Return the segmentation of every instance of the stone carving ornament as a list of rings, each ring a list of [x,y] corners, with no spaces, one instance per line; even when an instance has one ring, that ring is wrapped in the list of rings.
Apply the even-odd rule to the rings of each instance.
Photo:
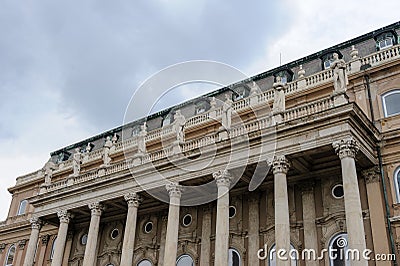
[[[82,158],[81,153],[79,148],[75,148],[75,152],[73,156],[73,175],[75,176],[79,175],[80,171],[81,160]]]
[[[346,91],[346,87],[348,83],[348,81],[346,73],[346,63],[343,59],[339,59],[339,55],[337,53],[333,53],[333,61],[330,66],[333,70],[333,74],[334,88],[336,92],[341,92]]]
[[[176,136],[178,143],[183,143],[184,141],[184,126],[186,122],[186,121],[185,117],[181,114],[180,110],[177,110],[174,116],[174,124],[175,128]]]
[[[51,183],[51,179],[52,177],[53,171],[57,169],[55,164],[51,161],[49,161],[45,164],[44,168],[45,180],[45,184],[47,185]]]
[[[110,150],[113,145],[113,143],[110,137],[111,136],[108,136],[104,145],[103,154],[103,164],[106,166],[110,165],[111,159],[110,154]]]
[[[223,129],[228,130],[230,130],[231,126],[232,107],[232,105],[233,103],[229,94],[225,94],[225,100],[222,107],[222,125]]]
[[[138,135],[137,146],[138,144],[138,154],[142,154],[146,153],[146,147],[145,138],[147,134],[146,127],[146,121],[142,126],[141,124],[141,129]]]
[[[276,79],[276,81],[273,85],[274,93],[273,112],[273,113],[277,113],[285,111],[285,92],[284,94],[285,84],[281,81],[281,77],[277,76]]]

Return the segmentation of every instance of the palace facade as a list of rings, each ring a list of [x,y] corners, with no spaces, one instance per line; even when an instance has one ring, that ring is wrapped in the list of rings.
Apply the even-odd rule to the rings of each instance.
[[[393,24],[220,89],[216,91],[53,152],[43,168],[16,179],[16,184],[8,190],[13,196],[7,219],[0,223],[0,265],[104,266],[197,265],[235,266],[274,265],[349,265],[341,255],[351,250],[360,252],[360,258],[349,258],[351,265],[395,265],[400,253],[400,21]],[[304,258],[305,251],[315,250],[315,257]]]

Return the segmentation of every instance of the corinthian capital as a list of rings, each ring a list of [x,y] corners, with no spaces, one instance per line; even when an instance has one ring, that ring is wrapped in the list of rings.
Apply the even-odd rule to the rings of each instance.
[[[105,208],[104,205],[98,202],[92,202],[94,203],[90,203],[88,206],[91,211],[91,214],[94,215],[101,216],[101,215]]]
[[[231,183],[232,178],[228,170],[225,170],[221,171],[221,170],[214,173],[213,172],[213,177],[216,181],[217,187],[224,186],[229,188]]]
[[[362,171],[362,175],[363,175],[367,184],[377,182],[379,182],[380,178],[380,171],[378,166],[376,166]]]
[[[273,173],[274,174],[280,173],[287,174],[288,171],[290,167],[290,163],[283,154],[278,156],[275,156],[271,163],[272,167]]]
[[[43,222],[37,217],[32,217],[30,220],[31,225],[32,229],[36,229],[40,230],[40,229],[43,224]]]
[[[124,195],[124,198],[128,205],[128,207],[134,207],[138,208],[143,199],[137,193],[131,192],[133,193],[128,193]]]
[[[345,157],[355,158],[356,155],[359,149],[359,146],[356,140],[355,140],[351,137],[349,138],[348,138],[333,142],[333,147],[335,150],[340,159],[347,158]]]
[[[170,197],[181,197],[183,191],[183,187],[178,184],[178,183],[171,182],[166,184],[166,189],[168,192]]]
[[[60,223],[66,223],[68,224],[72,218],[72,217],[71,213],[66,210],[61,210],[57,212],[58,218],[59,216]]]

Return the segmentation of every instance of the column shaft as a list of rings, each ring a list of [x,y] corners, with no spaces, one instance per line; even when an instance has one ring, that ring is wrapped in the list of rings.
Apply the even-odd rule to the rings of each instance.
[[[220,171],[213,174],[217,184],[218,190],[217,208],[216,227],[215,250],[215,265],[227,265],[228,261],[229,237],[229,189],[231,181],[231,177],[227,171]]]
[[[367,194],[369,206],[371,227],[373,243],[374,251],[375,254],[390,254],[391,252],[389,246],[389,239],[387,235],[387,230],[385,220],[384,204],[380,181],[380,172],[379,167],[375,167],[370,169],[363,171],[363,173],[366,183]],[[376,266],[385,265],[391,265],[391,261],[376,261]]]
[[[284,156],[275,157],[275,158],[272,164],[274,176],[274,188],[275,210],[275,235],[276,261],[276,265],[280,266],[283,265],[290,265],[290,260],[289,256],[290,248],[290,231],[289,212],[288,201],[287,182],[286,175],[288,171],[289,167],[289,163]],[[287,259],[282,261],[277,254],[283,249],[286,253],[281,255]]]
[[[62,265],[65,248],[67,237],[68,230],[68,226],[71,216],[67,211],[63,210],[57,213],[60,220],[60,223],[58,232],[55,244],[55,248],[52,261],[51,266],[60,266]]]
[[[211,234],[211,211],[209,206],[208,206],[203,209],[202,229],[201,242],[201,249],[200,266],[206,266],[210,265],[210,252],[211,244],[210,240]]]
[[[160,245],[158,262],[158,266],[162,266],[164,261],[165,245],[166,239],[167,221],[167,216],[163,216],[162,219],[162,223],[160,239]]]
[[[96,203],[89,204],[89,208],[91,209],[91,219],[89,228],[87,244],[86,245],[84,257],[83,266],[92,266],[96,265],[97,257],[97,245],[99,229],[101,215],[104,208],[102,204],[96,202]]]
[[[165,247],[164,260],[164,266],[175,266],[176,264],[177,249],[178,241],[179,219],[180,201],[182,190],[178,184],[172,183],[167,185],[167,189],[169,193],[170,199],[167,227]]]
[[[135,193],[130,193],[124,196],[124,197],[128,204],[128,210],[125,228],[125,230],[122,249],[121,260],[120,266],[131,266],[132,264],[134,252],[135,237],[137,218],[137,214],[139,205],[141,198]]]
[[[30,220],[32,228],[29,240],[24,262],[23,266],[32,266],[34,263],[35,255],[38,241],[39,237],[40,227],[41,229],[41,223],[40,219],[36,218],[33,218]]]
[[[259,232],[259,205],[258,194],[257,197],[253,198],[249,200],[249,217],[248,245],[249,253],[248,265],[255,265],[253,266],[259,265],[260,261],[260,260],[257,255],[257,253],[260,248],[259,239],[260,239]]]
[[[303,188],[302,194],[303,216],[304,238],[304,248],[315,251],[316,257],[319,254],[318,249],[317,230],[315,222],[316,220],[316,216],[314,195],[313,184],[305,184],[306,187]],[[319,265],[318,260],[314,260],[312,257],[311,260],[305,260],[306,266],[315,266]]]
[[[352,249],[357,249],[361,253],[366,249],[366,245],[364,228],[358,182],[355,162],[354,158],[359,148],[355,140],[349,138],[333,143],[333,145],[340,158],[341,162],[342,177],[343,181],[346,222],[348,237],[348,247]],[[352,261],[352,265],[367,265],[367,262],[361,258],[362,259]]]

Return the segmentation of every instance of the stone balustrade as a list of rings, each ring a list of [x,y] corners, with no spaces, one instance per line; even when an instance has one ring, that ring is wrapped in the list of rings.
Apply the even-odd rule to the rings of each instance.
[[[333,73],[332,69],[327,69],[309,76],[306,76],[286,84],[285,95],[289,95],[313,87],[323,85],[332,81]],[[400,58],[400,44],[369,55],[362,58],[354,59],[346,64],[346,71],[351,74],[360,70],[351,68],[354,62],[361,62],[361,65],[368,64],[375,66]],[[285,122],[326,110],[333,107],[333,100],[329,97],[310,103],[287,110],[283,112],[283,122]],[[274,91],[270,89],[244,99],[234,102],[232,108],[239,113],[254,104],[259,105],[271,102],[274,98]],[[252,125],[247,124],[238,126],[233,126],[230,132],[230,137],[233,138],[250,132],[268,127],[272,125],[272,118],[270,116],[254,121]],[[204,123],[208,122],[212,119],[219,119],[222,114],[222,107],[217,107],[206,112],[189,118],[184,129],[196,126],[200,126]],[[215,135],[188,141],[181,146],[182,152],[185,152],[215,143],[216,139]],[[164,136],[175,134],[172,124],[149,131],[145,138],[146,142],[154,141]],[[163,147],[165,149],[144,155],[143,163],[155,161],[164,158],[173,154],[172,147]],[[115,144],[115,149],[110,152],[111,154],[120,152],[124,149],[134,148],[137,144],[137,137],[132,137]],[[43,177],[40,170],[17,178],[17,185],[31,181]],[[59,168],[53,172],[54,175],[72,168],[72,158],[59,164]],[[101,159],[103,152],[102,148],[89,153],[86,162]],[[50,184],[46,191],[53,191],[67,185],[65,180]],[[81,183],[95,178],[95,174],[87,174],[85,173],[73,181]],[[305,85],[301,85],[305,81]]]
[[[330,97],[319,100],[303,105],[299,106],[286,110],[283,114],[283,121],[285,122],[296,119],[323,111],[324,111],[333,107],[333,101],[331,97]]]
[[[400,57],[400,45],[395,45],[397,46],[390,47],[369,55],[362,58],[361,59],[361,65],[368,64],[372,66],[375,66],[380,64],[386,62],[396,59]]]

